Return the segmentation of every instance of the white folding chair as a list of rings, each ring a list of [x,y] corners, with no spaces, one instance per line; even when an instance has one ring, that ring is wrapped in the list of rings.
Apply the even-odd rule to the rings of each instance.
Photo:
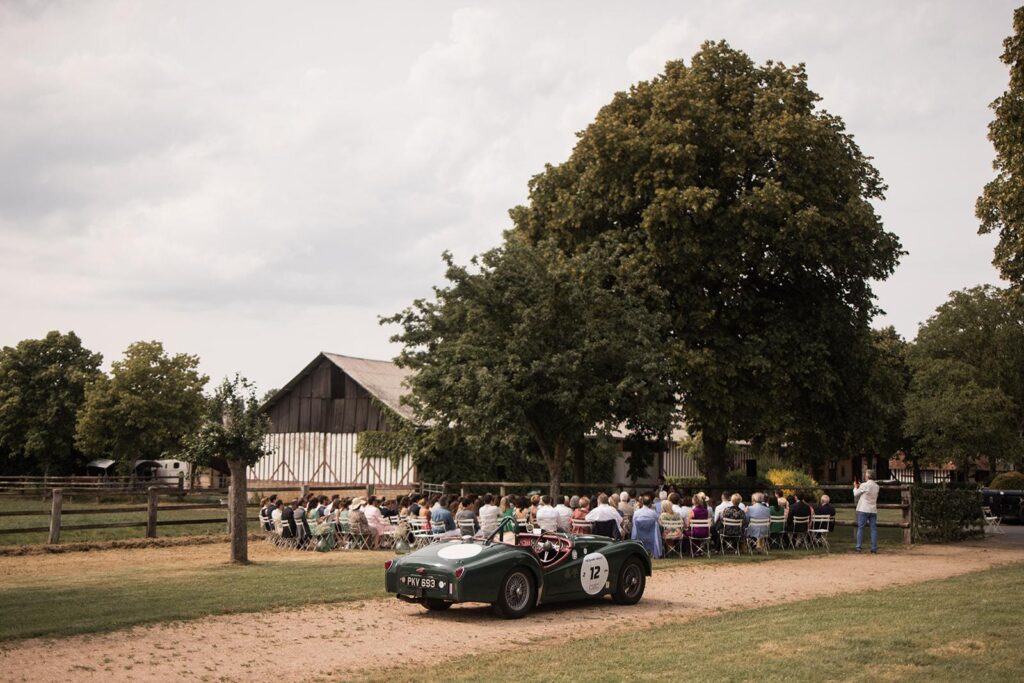
[[[989,534],[999,534],[1004,532],[1000,527],[1001,519],[998,515],[994,515],[990,506],[983,506],[982,508],[984,521],[984,533]]]
[[[683,520],[667,520],[660,523],[662,531],[662,538],[665,550],[665,555],[667,558],[670,554],[674,554],[681,559],[683,556],[683,543],[685,540],[683,536],[684,526]]]
[[[793,529],[790,542],[792,548],[796,549],[801,547],[807,550],[811,548],[809,531],[810,521],[810,516],[802,516],[798,517],[793,517]]]
[[[409,525],[413,538],[413,547],[420,548],[430,544],[432,534],[431,530],[427,528],[423,519],[410,517],[407,521]]]
[[[689,527],[691,533],[689,537],[689,542],[691,558],[699,556],[710,558],[711,530],[711,519],[704,519],[702,520],[691,520]],[[703,530],[703,534],[700,538],[693,535],[694,530]]]
[[[744,521],[741,519],[730,519],[723,516],[721,520],[722,524],[722,528],[720,532],[720,551],[723,555],[730,552],[740,556],[744,543],[743,527]]]
[[[462,519],[457,522],[457,525],[461,536],[475,536],[477,530],[475,521],[470,519]]]
[[[813,547],[823,548],[826,552],[830,552],[830,548],[828,540],[832,519],[832,515],[824,515],[812,514],[809,532],[809,538],[810,542]]]
[[[770,516],[769,521],[769,535],[767,541],[767,546],[781,550],[785,549],[785,515]],[[771,528],[778,528],[783,530],[776,533],[771,532]]]
[[[769,551],[770,535],[770,519],[751,519],[748,524],[747,531],[747,535],[748,549],[752,555],[756,551],[768,555]]]

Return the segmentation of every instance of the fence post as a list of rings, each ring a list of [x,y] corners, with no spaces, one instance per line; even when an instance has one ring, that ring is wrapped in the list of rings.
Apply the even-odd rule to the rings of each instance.
[[[909,486],[902,486],[901,491],[902,520],[905,525],[903,532],[903,543],[908,545],[912,543],[912,525],[911,490]]]
[[[502,483],[499,487],[500,496],[503,497],[507,495],[506,491],[506,487],[504,483]]]
[[[56,487],[52,492],[52,505],[50,519],[48,544],[59,544],[61,522],[62,500],[62,489]]]
[[[146,538],[156,538],[157,534],[158,491],[156,487],[149,486],[147,490],[148,497],[147,506],[147,517]]]

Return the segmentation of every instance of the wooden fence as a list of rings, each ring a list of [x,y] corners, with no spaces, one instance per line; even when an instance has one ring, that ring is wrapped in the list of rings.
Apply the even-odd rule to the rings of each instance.
[[[166,492],[184,495],[186,491],[184,477],[155,477],[149,478],[127,477],[71,476],[63,477],[34,476],[0,476],[0,494],[12,496],[37,495],[42,494],[45,498],[55,487],[67,492],[90,493],[98,495],[117,495],[145,493],[150,487],[157,486]]]
[[[0,529],[0,535],[48,532],[48,543],[53,544],[59,543],[61,530],[87,530],[121,528],[146,528],[146,538],[156,538],[158,526],[172,526],[222,523],[226,526],[228,521],[226,504],[216,503],[170,504],[160,505],[159,498],[161,491],[160,487],[150,487],[147,491],[147,502],[145,506],[127,506],[63,510],[63,490],[59,488],[53,489],[51,495],[52,501],[48,526]],[[110,522],[95,524],[63,524],[63,518],[70,515],[87,515],[128,513],[131,512],[147,512],[147,521]],[[223,510],[221,516],[192,519],[159,519],[159,511],[204,510]],[[38,511],[7,511],[3,517],[36,516],[47,515]],[[259,518],[250,516],[246,520],[253,521]]]

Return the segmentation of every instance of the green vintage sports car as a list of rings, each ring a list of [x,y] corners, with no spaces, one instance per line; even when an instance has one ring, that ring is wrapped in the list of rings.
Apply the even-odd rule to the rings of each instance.
[[[385,589],[403,600],[421,604],[430,610],[443,610],[458,602],[489,602],[500,615],[509,618],[523,618],[535,605],[611,595],[616,604],[636,604],[641,598],[652,569],[651,560],[641,543],[628,540],[618,541],[602,536],[555,533],[517,533],[515,520],[504,519],[495,531],[485,537],[481,535],[432,544],[408,555],[385,561]]]

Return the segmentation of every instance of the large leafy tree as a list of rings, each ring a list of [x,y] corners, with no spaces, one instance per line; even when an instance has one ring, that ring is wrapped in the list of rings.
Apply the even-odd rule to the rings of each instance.
[[[185,439],[184,458],[198,465],[215,467],[226,461],[230,474],[229,511],[231,539],[231,558],[232,562],[247,563],[247,526],[246,513],[247,491],[247,468],[253,466],[263,457],[271,453],[264,440],[270,429],[270,418],[260,410],[260,401],[256,398],[255,387],[243,377],[236,375],[233,379],[225,378],[208,401],[206,414],[199,428]]]
[[[4,347],[0,352],[0,458],[6,460],[3,469],[18,474],[66,474],[85,462],[74,443],[77,413],[84,400],[86,385],[100,377],[102,356],[83,347],[80,338],[73,332],[50,331],[43,339],[23,340],[13,347]]]
[[[1014,291],[988,286],[979,287],[955,292],[920,329],[914,346],[909,356],[913,377],[906,405],[906,429],[918,439],[917,452],[933,462],[955,461],[964,468],[974,459],[984,457],[1019,461],[1024,443],[1024,308]]]
[[[985,186],[982,196],[977,200],[976,213],[981,222],[979,233],[998,232],[999,238],[993,262],[1004,277],[1019,289],[1024,288],[1024,6],[1015,10],[1013,18],[1014,34],[1005,39],[1002,60],[1010,69],[1009,88],[991,104],[996,116],[989,126],[988,137],[995,147],[996,155],[993,165],[997,176]]]
[[[187,354],[168,355],[160,342],[135,342],[126,349],[123,359],[113,362],[110,377],[101,376],[87,387],[77,426],[76,445],[85,453],[93,457],[106,456],[119,461],[122,468],[129,467],[134,459],[152,459],[180,451],[184,437],[194,432],[200,424],[205,408],[203,389],[209,378],[198,371],[199,361],[198,356]]]
[[[743,53],[722,42],[705,44],[689,63],[670,61],[661,76],[617,94],[582,133],[570,158],[531,179],[528,204],[511,210],[516,233],[530,240],[552,239],[570,254],[604,237],[630,250],[624,266],[643,273],[667,292],[675,375],[680,383],[687,426],[702,432],[706,471],[713,483],[722,482],[727,471],[726,440],[800,428],[842,401],[843,368],[862,361],[868,325],[875,311],[870,281],[890,276],[902,251],[896,236],[884,230],[871,202],[883,199],[884,186],[877,171],[848,134],[841,119],[818,107],[819,97],[808,87],[805,69],[770,62],[758,67]]]
[[[397,363],[414,370],[409,401],[420,423],[451,431],[477,452],[510,450],[539,453],[548,470],[552,493],[558,495],[570,448],[589,434],[607,433],[621,426],[650,437],[669,431],[675,415],[675,392],[663,339],[666,320],[659,308],[646,305],[662,296],[655,285],[635,271],[615,269],[621,250],[598,244],[570,255],[547,243],[532,244],[514,238],[472,262],[473,269],[459,266],[446,254],[448,287],[436,289],[436,299],[416,301],[411,308],[383,322],[399,323],[403,330],[392,339],[405,345]]]

